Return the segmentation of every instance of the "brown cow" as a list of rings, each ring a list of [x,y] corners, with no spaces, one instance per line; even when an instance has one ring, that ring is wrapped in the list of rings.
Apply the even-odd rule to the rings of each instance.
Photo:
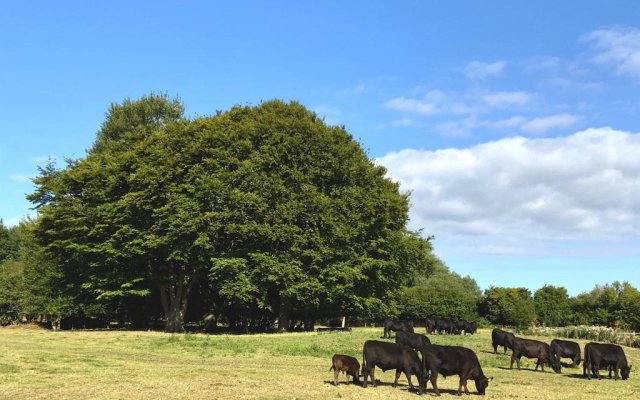
[[[359,384],[360,365],[357,359],[353,357],[347,355],[335,354],[332,358],[332,366],[329,371],[334,370],[334,385],[338,385],[338,376],[340,372],[345,372],[347,376],[352,376],[354,384]]]

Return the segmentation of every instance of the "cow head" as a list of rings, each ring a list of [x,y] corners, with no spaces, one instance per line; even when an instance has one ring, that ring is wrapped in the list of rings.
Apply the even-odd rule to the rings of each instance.
[[[561,365],[558,360],[554,358],[555,359],[552,359],[550,363],[551,367],[555,373],[561,373]]]
[[[630,375],[631,366],[627,366],[629,367],[622,367],[620,370],[621,378],[624,380],[628,379]]]
[[[475,380],[477,391],[478,389],[478,394],[483,395],[485,395],[486,387],[487,389],[489,382],[494,378],[487,378],[483,376]]]

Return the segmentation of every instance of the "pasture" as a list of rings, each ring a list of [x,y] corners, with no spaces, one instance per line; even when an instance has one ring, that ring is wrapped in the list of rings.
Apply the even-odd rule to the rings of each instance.
[[[173,335],[155,332],[93,331],[72,331],[54,332],[38,329],[0,328],[0,399],[305,399],[417,399],[418,394],[407,390],[407,382],[402,375],[398,388],[393,388],[394,371],[383,372],[376,368],[376,376],[381,382],[378,386],[365,389],[352,384],[344,384],[346,378],[341,374],[341,383],[337,388],[332,385],[331,356],[335,353],[349,354],[362,361],[362,345],[365,340],[382,337],[382,328],[356,328],[351,333],[336,332],[241,335],[215,335],[195,334]],[[609,399],[613,398],[630,399],[640,397],[640,349],[623,347],[630,364],[634,366],[628,381],[582,379],[582,364],[579,368],[564,367],[561,375],[546,367],[544,373],[533,371],[535,361],[522,358],[522,371],[509,370],[509,355],[492,353],[490,330],[483,329],[473,336],[429,335],[433,343],[466,346],[476,351],[486,376],[494,378],[487,390],[486,399]],[[453,398],[458,385],[457,375],[445,379],[439,376],[438,383],[443,398]],[[476,397],[475,384],[469,381],[470,397]],[[529,336],[549,343],[552,338]],[[424,334],[424,328],[417,328],[416,332]],[[577,340],[582,346],[588,341]],[[426,397],[433,391],[430,385]]]

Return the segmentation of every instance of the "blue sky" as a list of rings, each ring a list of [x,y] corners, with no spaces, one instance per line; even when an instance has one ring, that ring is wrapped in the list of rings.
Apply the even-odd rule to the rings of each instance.
[[[362,2],[239,1],[230,3],[161,1],[145,2],[42,2],[4,3],[0,20],[0,216],[10,226],[32,212],[24,196],[34,190],[29,180],[48,159],[79,158],[92,143],[110,103],[156,91],[182,98],[190,116],[205,115],[239,104],[256,104],[269,99],[297,100],[324,117],[328,123],[344,125],[377,162],[388,167],[390,177],[412,192],[411,227],[435,236],[435,252],[456,272],[474,277],[481,286],[524,286],[534,290],[547,283],[567,287],[572,295],[589,290],[595,285],[625,279],[640,288],[640,127],[640,3],[634,1],[530,2],[497,1],[487,2],[448,1]]]

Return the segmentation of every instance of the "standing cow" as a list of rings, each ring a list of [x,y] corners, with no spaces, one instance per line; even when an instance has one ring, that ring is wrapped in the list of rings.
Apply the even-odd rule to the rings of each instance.
[[[546,343],[535,340],[529,339],[516,338],[513,343],[513,349],[510,364],[510,368],[512,369],[514,361],[516,361],[518,370],[520,367],[520,359],[523,355],[527,358],[536,358],[537,360],[534,371],[537,371],[539,365],[544,373],[544,363],[551,366],[555,373],[561,373],[561,367],[559,362],[551,350],[550,346]]]
[[[550,345],[552,353],[555,355],[559,362],[561,358],[570,358],[573,363],[573,367],[577,367],[581,361],[581,352],[579,344],[575,342],[571,341],[557,339],[553,339]]]
[[[612,372],[615,372],[615,379],[618,380],[618,371],[623,381],[629,378],[631,367],[627,363],[626,355],[619,345],[590,342],[584,348],[583,374],[590,380],[592,374],[599,379],[602,379],[597,370],[608,367],[610,379]]]
[[[390,331],[397,331],[395,332],[402,331],[407,332],[414,333],[413,322],[404,320],[385,320],[383,326],[383,338],[390,338]]]
[[[515,339],[515,335],[513,333],[509,332],[496,328],[492,329],[492,345],[494,349],[494,354],[497,353],[497,346],[504,346],[504,353],[506,354],[507,347],[513,351],[513,343]]]
[[[374,374],[376,366],[385,371],[395,369],[396,373],[393,387],[396,386],[401,373],[404,373],[411,389],[414,389],[411,379],[411,375],[416,375],[418,379],[418,386],[419,394],[422,394],[425,386],[425,378],[423,365],[416,351],[407,346],[386,342],[374,340],[369,340],[364,343],[363,350],[362,372],[363,374],[363,388],[367,387],[368,378],[370,375],[372,386],[376,386]]]
[[[437,378],[439,373],[445,377],[453,375],[458,375],[460,379],[459,382],[458,395],[460,396],[464,386],[465,393],[469,395],[467,384],[468,379],[474,379],[478,394],[484,395],[487,387],[491,379],[487,378],[483,372],[477,357],[473,351],[467,348],[456,346],[448,346],[430,345],[425,347],[423,358],[425,366],[425,373],[428,373],[430,381],[434,389],[436,396],[440,395],[437,385]]]

